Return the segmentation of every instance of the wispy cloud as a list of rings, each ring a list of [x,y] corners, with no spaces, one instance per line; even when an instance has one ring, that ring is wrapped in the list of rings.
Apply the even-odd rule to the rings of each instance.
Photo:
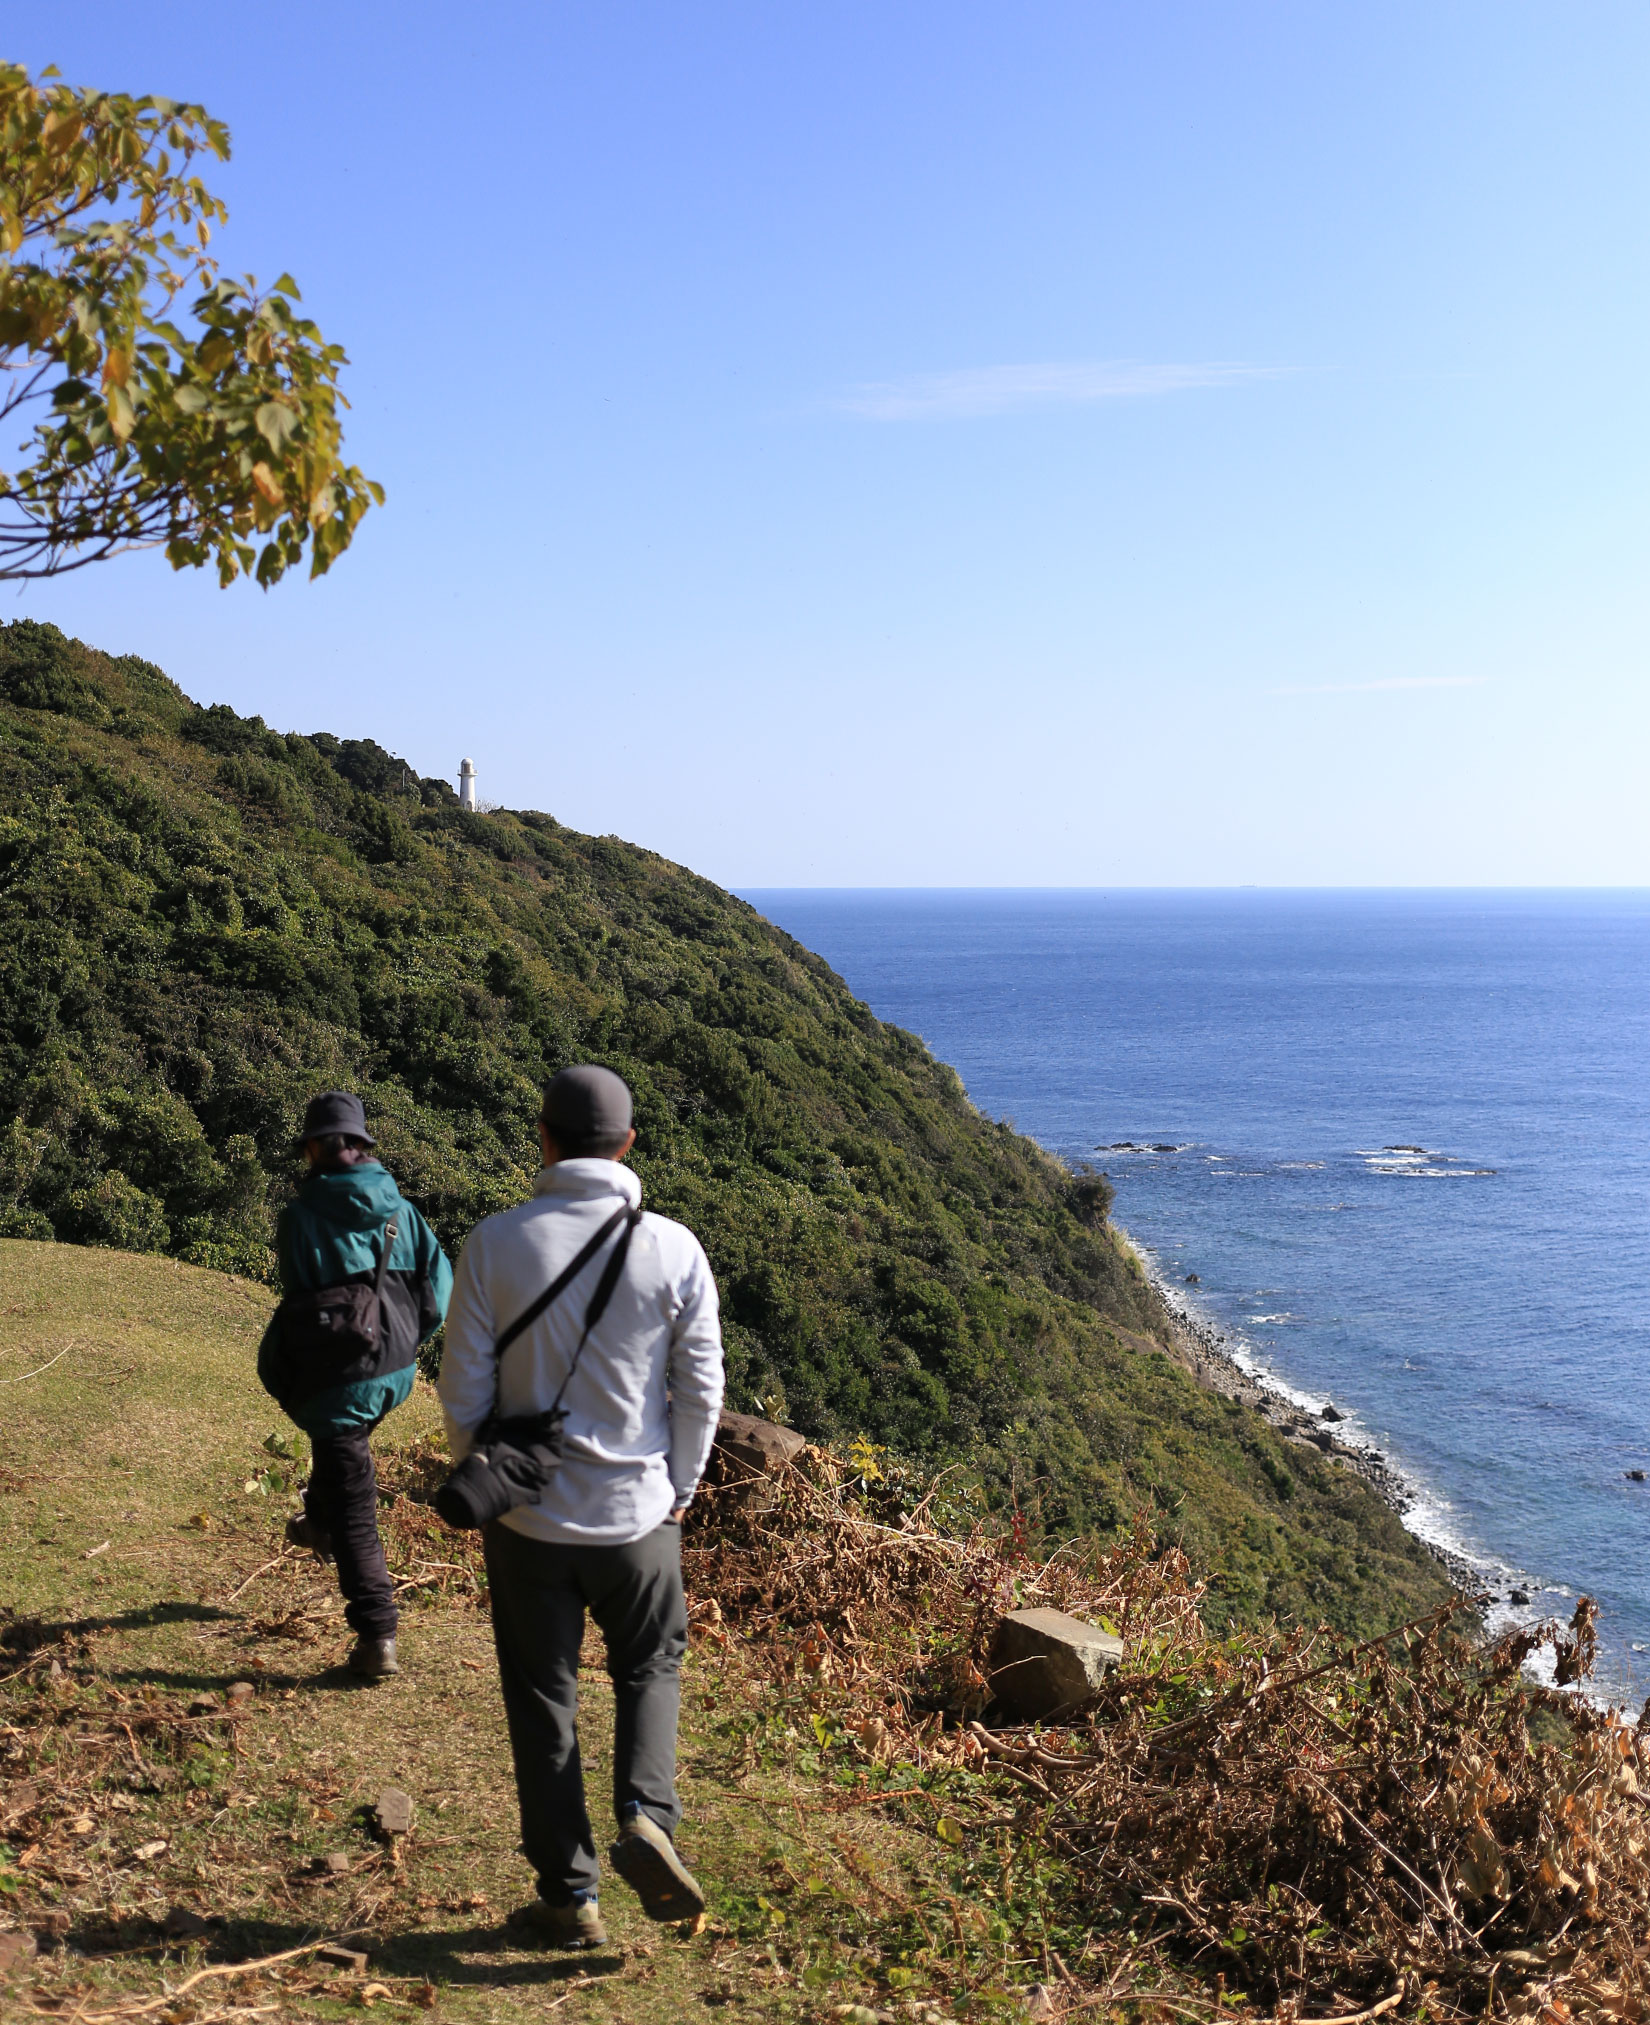
[[[1398,676],[1362,682],[1280,686],[1266,693],[1276,696],[1348,694],[1380,691],[1450,689],[1481,686],[1489,679],[1484,676],[1443,676]]]
[[[1224,387],[1282,377],[1290,369],[1233,363],[1172,364],[1126,360],[1118,361],[1008,365],[915,376],[899,380],[866,383],[849,390],[837,404],[846,411],[875,420],[893,421],[982,417],[1034,406],[1083,403],[1161,395],[1193,389]]]

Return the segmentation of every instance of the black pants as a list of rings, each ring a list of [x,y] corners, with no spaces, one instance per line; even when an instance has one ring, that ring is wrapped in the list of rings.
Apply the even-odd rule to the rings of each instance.
[[[312,1436],[313,1468],[304,1496],[307,1516],[331,1536],[347,1622],[360,1637],[393,1638],[397,1633],[398,1611],[378,1529],[375,1468],[369,1444],[373,1428],[358,1428],[334,1437]]]
[[[557,1906],[597,1887],[598,1862],[585,1798],[576,1719],[578,1666],[587,1606],[604,1634],[615,1701],[613,1784],[616,1818],[637,1807],[673,1835],[681,1815],[674,1784],[680,1662],[687,1644],[687,1617],[681,1577],[679,1526],[667,1522],[637,1542],[611,1546],[572,1546],[534,1540],[495,1522],[483,1534],[495,1636],[519,1798],[524,1852],[538,1875],[540,1894]]]

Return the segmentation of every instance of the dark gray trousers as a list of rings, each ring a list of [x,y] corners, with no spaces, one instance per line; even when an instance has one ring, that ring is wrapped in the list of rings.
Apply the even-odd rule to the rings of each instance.
[[[519,1797],[523,1851],[537,1873],[541,1896],[557,1906],[597,1887],[598,1861],[585,1798],[576,1719],[578,1666],[587,1607],[604,1635],[615,1701],[614,1812],[620,1822],[636,1807],[673,1835],[681,1815],[674,1784],[680,1665],[687,1642],[687,1620],[680,1565],[680,1526],[666,1522],[638,1541],[620,1546],[568,1545],[534,1540],[496,1523],[483,1533],[493,1624]]]

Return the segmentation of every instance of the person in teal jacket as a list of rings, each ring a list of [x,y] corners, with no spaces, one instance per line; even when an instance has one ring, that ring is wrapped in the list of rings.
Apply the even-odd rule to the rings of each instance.
[[[371,1152],[374,1141],[359,1097],[332,1090],[310,1100],[300,1139],[309,1172],[277,1220],[277,1254],[283,1301],[259,1345],[259,1379],[312,1441],[313,1461],[302,1513],[288,1521],[287,1540],[337,1564],[346,1618],[357,1638],[347,1663],[359,1675],[372,1680],[396,1673],[397,1608],[377,1525],[377,1489],[369,1436],[386,1415],[406,1400],[415,1381],[417,1348],[446,1318],[453,1270],[428,1224]],[[369,1290],[376,1286],[377,1329],[368,1347],[349,1337],[345,1351],[331,1351],[313,1327],[314,1303],[303,1298],[324,1289]]]

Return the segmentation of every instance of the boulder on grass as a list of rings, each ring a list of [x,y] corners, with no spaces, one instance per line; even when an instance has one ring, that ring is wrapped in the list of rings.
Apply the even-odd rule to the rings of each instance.
[[[736,1482],[775,1474],[806,1447],[806,1438],[794,1430],[750,1415],[722,1412],[713,1449],[723,1468],[725,1481]]]
[[[401,1789],[388,1788],[381,1790],[373,1810],[377,1827],[383,1836],[390,1838],[409,1835],[413,1827],[414,1804],[410,1796]]]
[[[992,1694],[1007,1712],[1023,1720],[1035,1721],[1079,1711],[1099,1689],[1106,1675],[1121,1663],[1125,1649],[1120,1639],[1059,1611],[1044,1608],[1009,1612],[1001,1621],[990,1652],[989,1683]]]

